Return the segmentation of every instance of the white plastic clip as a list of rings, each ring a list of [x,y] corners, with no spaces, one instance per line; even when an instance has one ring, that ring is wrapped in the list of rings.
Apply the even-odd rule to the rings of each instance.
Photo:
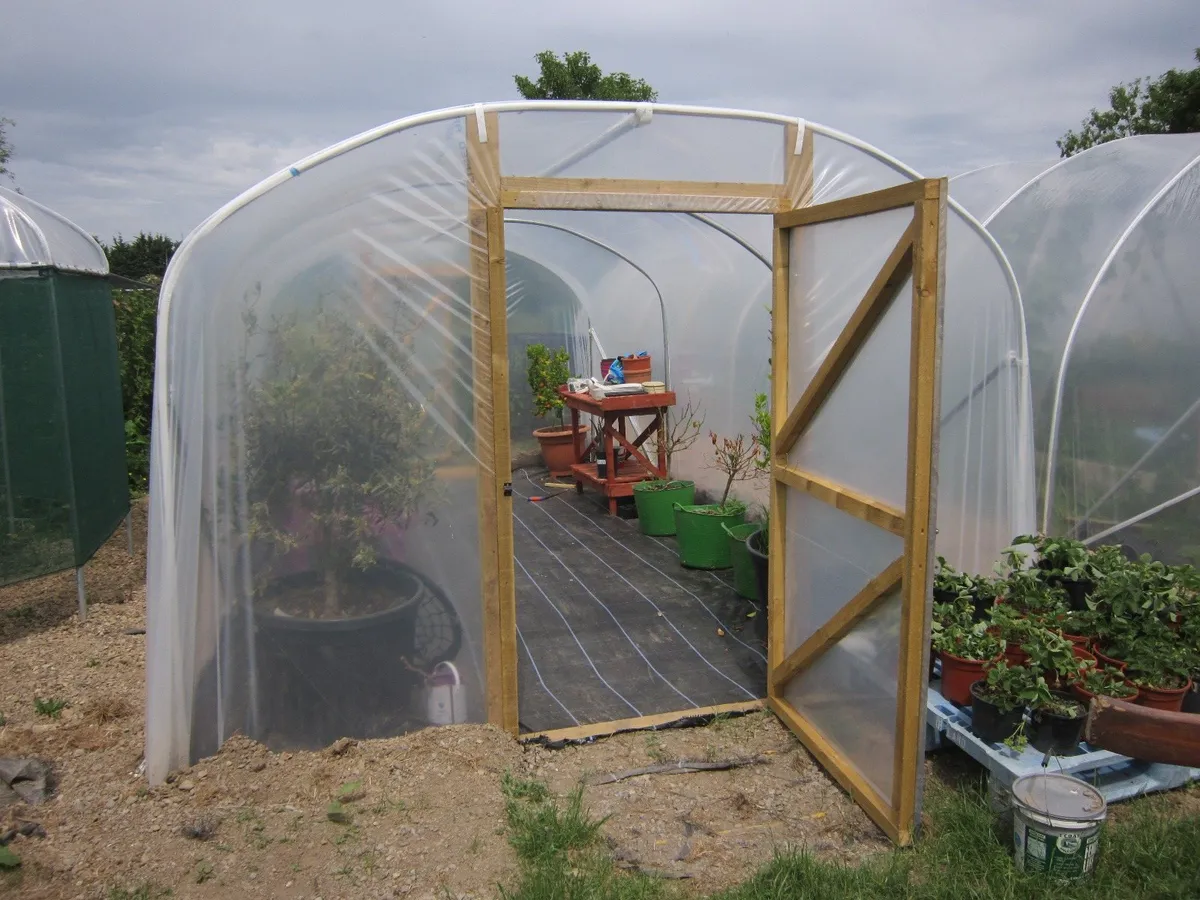
[[[474,106],[478,134],[480,143],[486,143],[488,139],[486,125],[486,120],[484,110],[484,104],[478,103]]]
[[[794,155],[800,155],[802,151],[803,138],[805,133],[806,123],[804,119],[798,119],[795,145],[793,151]]]
[[[653,115],[653,110],[651,106],[647,105],[639,105],[635,111],[635,117],[638,125],[645,125],[651,122]]]

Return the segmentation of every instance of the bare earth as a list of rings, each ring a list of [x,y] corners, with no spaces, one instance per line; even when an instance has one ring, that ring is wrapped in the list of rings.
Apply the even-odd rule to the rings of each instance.
[[[276,753],[236,736],[214,757],[174,775],[172,783],[152,790],[136,773],[143,747],[144,635],[124,632],[144,628],[144,504],[135,511],[136,556],[127,556],[123,528],[88,567],[89,620],[77,622],[73,572],[0,589],[0,716],[0,756],[36,756],[52,763],[59,784],[49,803],[0,812],[0,829],[27,820],[42,824],[47,837],[17,837],[10,846],[24,862],[18,871],[0,874],[0,895],[27,898],[96,898],[149,885],[148,896],[266,898],[493,897],[515,877],[515,859],[507,843],[500,785],[503,772],[546,780],[555,792],[565,794],[583,779],[682,758],[709,759],[764,755],[766,763],[730,771],[646,776],[586,788],[585,802],[595,816],[611,816],[603,829],[616,859],[627,867],[690,877],[684,883],[698,895],[742,881],[784,846],[805,845],[827,859],[855,860],[888,848],[884,837],[771,715],[755,714],[701,728],[621,735],[586,746],[554,750],[522,745],[490,726],[454,726],[383,741],[342,742],[319,753]],[[35,712],[35,698],[67,700],[57,719]],[[330,803],[341,795],[345,822],[330,821]]]

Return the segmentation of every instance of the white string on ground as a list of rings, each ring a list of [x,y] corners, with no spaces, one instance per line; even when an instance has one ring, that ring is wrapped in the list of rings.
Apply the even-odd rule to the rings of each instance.
[[[546,601],[559,616],[564,623],[583,656],[597,677],[611,692],[631,709],[637,716],[641,716],[642,712],[605,679],[600,673],[591,657],[583,646],[574,630],[565,616],[549,597],[518,558],[514,554],[514,560],[516,564]]]
[[[655,610],[658,615],[711,670],[737,688],[750,699],[760,699],[739,682],[729,676],[712,663],[710,659],[691,642],[687,637],[671,620],[665,611],[618,570],[600,556],[596,552],[558,520],[543,504],[539,503],[537,508],[575,542],[624,582],[639,596]],[[728,629],[723,629],[727,635],[732,635]],[[619,546],[625,547],[618,541]]]
[[[559,564],[571,577],[610,617],[638,654],[645,662],[651,671],[656,675],[673,691],[693,707],[698,705],[680,690],[657,669],[625,629],[619,619],[605,603],[597,596],[587,586],[554,551],[549,548],[529,525],[524,522],[520,517],[514,514],[514,520],[524,528]]]
[[[542,676],[530,648],[523,635],[519,627],[517,627],[517,634],[526,653],[527,657],[542,688],[567,715],[576,726],[581,724],[569,708],[565,706],[559,698],[548,686]]]
[[[612,535],[594,520],[578,510],[574,506],[567,504],[568,508],[591,524],[602,534],[616,543],[632,556],[693,598],[726,632],[732,639],[753,653],[765,662],[766,658],[762,652],[738,638],[731,628],[695,593],[647,560],[623,542]],[[536,487],[536,484],[523,469],[522,473],[528,481]],[[666,545],[659,542],[665,549],[671,549]]]

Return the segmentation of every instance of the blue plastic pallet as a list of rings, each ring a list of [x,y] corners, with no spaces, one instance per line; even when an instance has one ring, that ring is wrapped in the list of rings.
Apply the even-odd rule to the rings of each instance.
[[[1200,769],[1140,761],[1108,751],[1094,750],[1083,742],[1077,755],[1051,757],[1047,767],[1043,770],[1043,753],[1030,747],[1018,753],[1002,744],[986,744],[970,731],[971,709],[960,709],[940,694],[940,679],[929,684],[927,706],[926,749],[935,750],[950,744],[961,749],[987,769],[993,801],[1005,806],[1013,782],[1022,776],[1046,771],[1072,775],[1094,785],[1110,803],[1154,792],[1174,789],[1200,778]]]

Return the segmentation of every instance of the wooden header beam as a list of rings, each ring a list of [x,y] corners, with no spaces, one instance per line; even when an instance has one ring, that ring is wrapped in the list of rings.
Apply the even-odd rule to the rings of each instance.
[[[783,200],[784,184],[592,178],[556,178],[507,176],[501,179],[500,200],[505,209],[564,209],[657,212],[718,212],[772,214],[791,205]]]

